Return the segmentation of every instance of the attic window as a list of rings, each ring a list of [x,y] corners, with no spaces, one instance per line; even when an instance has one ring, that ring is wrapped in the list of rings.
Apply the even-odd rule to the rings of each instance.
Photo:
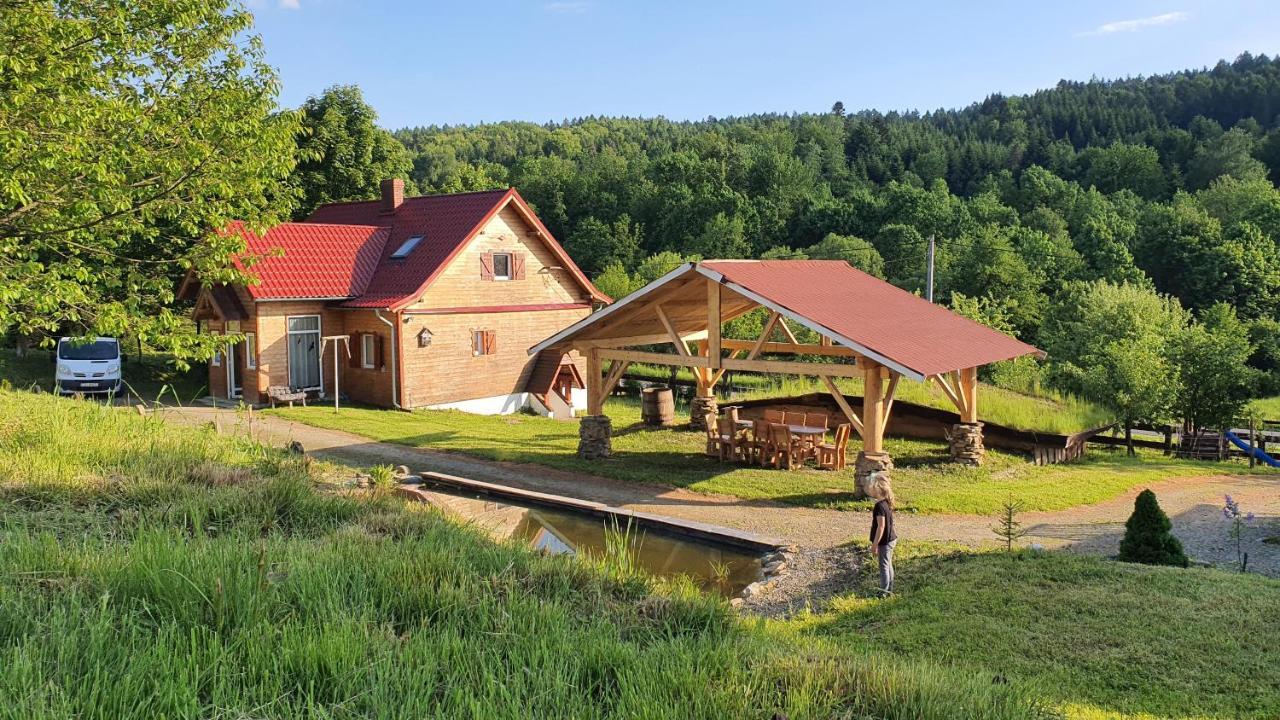
[[[404,259],[416,246],[423,239],[422,236],[414,236],[407,239],[390,257],[392,259]]]

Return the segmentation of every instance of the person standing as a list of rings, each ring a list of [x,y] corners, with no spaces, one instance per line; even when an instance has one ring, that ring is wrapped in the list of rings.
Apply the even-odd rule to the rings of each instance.
[[[883,473],[873,473],[867,484],[870,495],[878,500],[873,509],[870,533],[871,552],[878,557],[881,590],[884,595],[891,595],[893,591],[894,576],[893,555],[897,537],[894,526],[894,496],[888,476]]]

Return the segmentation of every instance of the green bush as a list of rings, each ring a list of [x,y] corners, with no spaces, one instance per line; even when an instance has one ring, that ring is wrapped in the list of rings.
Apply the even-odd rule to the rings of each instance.
[[[1155,494],[1147,488],[1137,496],[1134,511],[1126,523],[1126,532],[1120,544],[1119,560],[1154,565],[1187,567],[1189,563],[1180,542],[1171,533],[1171,521],[1158,504]]]

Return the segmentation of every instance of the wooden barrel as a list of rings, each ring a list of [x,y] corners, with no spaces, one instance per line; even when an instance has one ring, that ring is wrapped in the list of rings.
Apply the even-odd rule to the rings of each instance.
[[[647,425],[668,427],[674,425],[675,418],[673,394],[670,387],[663,385],[648,386],[642,390],[642,421]]]

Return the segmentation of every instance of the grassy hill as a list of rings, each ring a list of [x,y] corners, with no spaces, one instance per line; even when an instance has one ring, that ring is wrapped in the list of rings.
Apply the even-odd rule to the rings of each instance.
[[[521,546],[499,545],[426,509],[377,492],[342,490],[337,471],[243,441],[92,403],[0,390],[0,648],[0,718],[280,717],[621,718],[964,718],[1264,717],[1279,702],[1280,670],[1269,642],[1280,607],[1280,582],[1216,571],[1156,569],[1057,554],[971,555],[904,547],[898,597],[871,601],[862,587],[822,615],[766,622],[738,618],[717,598],[701,596],[686,582],[663,583],[639,575],[617,556],[592,562],[538,554]]]

